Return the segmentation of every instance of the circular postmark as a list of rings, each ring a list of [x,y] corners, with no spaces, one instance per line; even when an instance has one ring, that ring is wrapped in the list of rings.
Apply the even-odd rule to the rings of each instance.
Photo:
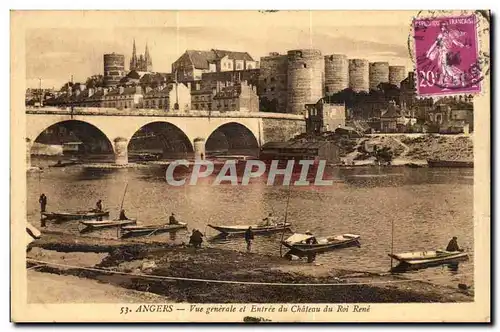
[[[481,92],[481,82],[489,73],[490,68],[489,39],[490,16],[488,11],[420,11],[412,20],[408,37],[408,50],[416,71],[415,75],[417,90],[420,95],[452,94],[463,93],[471,94]]]

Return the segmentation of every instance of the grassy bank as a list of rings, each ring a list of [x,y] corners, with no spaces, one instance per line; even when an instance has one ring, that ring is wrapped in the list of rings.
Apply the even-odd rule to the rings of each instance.
[[[212,303],[239,303],[244,302],[267,303],[301,303],[392,302],[456,302],[473,301],[473,296],[461,293],[456,289],[420,281],[402,282],[404,275],[383,275],[334,269],[330,269],[301,261],[287,261],[276,254],[266,255],[239,252],[214,248],[204,248],[200,250],[182,246],[168,246],[157,243],[140,244],[136,243],[104,243],[110,240],[100,240],[63,235],[45,235],[28,255],[35,259],[76,266],[94,267],[99,270],[90,270],[37,263],[29,264],[37,271],[62,276],[68,276],[91,279],[126,289],[157,294],[177,302]],[[330,286],[310,286],[248,284],[238,283],[214,283],[203,281],[162,279],[156,276],[210,280],[223,280],[236,282],[334,284]],[[67,253],[84,252],[88,254],[70,255],[53,254],[54,250]],[[96,260],[96,251],[105,254]],[[94,255],[91,259],[79,257],[81,255]],[[53,253],[40,255],[40,251]],[[350,283],[364,283],[354,285]]]

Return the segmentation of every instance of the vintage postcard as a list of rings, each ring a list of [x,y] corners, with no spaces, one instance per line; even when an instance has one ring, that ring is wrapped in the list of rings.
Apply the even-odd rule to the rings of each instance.
[[[11,11],[11,258],[12,322],[403,322],[490,322],[490,10],[444,11],[121,11]]]

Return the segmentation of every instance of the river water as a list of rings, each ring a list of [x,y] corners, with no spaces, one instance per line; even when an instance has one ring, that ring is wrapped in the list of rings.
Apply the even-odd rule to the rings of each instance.
[[[470,260],[459,264],[458,271],[443,266],[407,273],[411,278],[433,278],[432,282],[457,287],[458,282],[472,284],[473,258],[473,169],[417,168],[395,167],[370,167],[366,168],[327,168],[326,173],[335,180],[332,186],[320,187],[291,187],[288,218],[296,232],[312,231],[316,235],[325,236],[349,233],[361,235],[361,247],[346,248],[319,255],[314,265],[304,262],[304,269],[313,269],[315,264],[340,269],[386,273],[390,267],[391,229],[394,224],[394,252],[444,249],[452,236],[458,236],[459,245],[471,252]],[[166,222],[171,212],[175,212],[177,219],[188,223],[188,231],[179,231],[173,239],[170,234],[154,235],[155,240],[187,242],[192,228],[198,228],[209,237],[216,235],[217,231],[207,228],[206,224],[254,224],[273,210],[276,215],[284,215],[288,189],[282,186],[267,186],[264,179],[256,179],[247,186],[233,186],[229,184],[213,186],[208,179],[194,186],[171,187],[165,181],[165,166],[154,165],[140,168],[97,170],[75,166],[63,168],[45,168],[41,174],[28,174],[28,221],[40,226],[38,197],[43,191],[48,197],[48,211],[85,209],[93,207],[98,199],[103,199],[104,207],[111,210],[111,218],[117,218],[125,187],[128,182],[124,203],[127,215],[145,224],[160,224]],[[280,233],[269,236],[257,236],[252,249],[257,252],[280,256]],[[242,238],[205,244],[233,250],[245,251],[246,246]],[[69,222],[62,226],[48,225],[49,229],[63,226],[67,232],[78,232],[77,222]],[[114,230],[95,232],[87,236],[116,237]]]

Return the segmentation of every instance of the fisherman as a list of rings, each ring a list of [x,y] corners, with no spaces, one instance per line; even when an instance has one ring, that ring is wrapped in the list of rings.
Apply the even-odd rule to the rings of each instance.
[[[103,212],[103,208],[102,201],[103,200],[99,199],[96,204],[96,208],[95,211],[98,212]],[[99,216],[95,219],[99,221],[103,220],[102,219],[102,216]]]
[[[173,212],[169,218],[169,224],[174,225],[178,224],[180,223],[176,220],[175,215]]]
[[[311,237],[306,240],[306,244],[316,244],[318,243],[316,238],[313,236],[312,232],[308,230],[308,231],[305,232],[305,234],[310,236]]]
[[[245,240],[247,244],[247,252],[250,252],[251,250],[251,248],[252,242],[254,238],[254,234],[250,225],[249,227],[246,231],[244,237],[245,235]]]
[[[201,248],[201,245],[203,241],[203,235],[198,229],[194,229],[192,232],[192,234],[190,237],[190,241],[189,243],[193,245],[196,248]]]
[[[46,211],[47,199],[46,195],[43,192],[39,198],[39,201],[41,209],[41,212],[45,212]]]
[[[446,251],[453,252],[458,251],[462,251],[459,247],[456,236],[454,236],[449,242],[447,247],[446,250]]]
[[[307,230],[305,233],[305,234],[311,236],[304,242],[309,245],[316,244],[318,243],[316,237],[314,236],[313,235],[311,231]],[[316,254],[314,253],[309,253],[307,256],[307,261],[308,263],[312,263],[316,258]]]
[[[276,224],[276,219],[273,215],[271,211],[267,217],[263,219],[264,224],[262,225],[267,226],[272,226]]]
[[[128,220],[127,216],[125,214],[125,210],[123,209],[120,211],[119,220]]]

